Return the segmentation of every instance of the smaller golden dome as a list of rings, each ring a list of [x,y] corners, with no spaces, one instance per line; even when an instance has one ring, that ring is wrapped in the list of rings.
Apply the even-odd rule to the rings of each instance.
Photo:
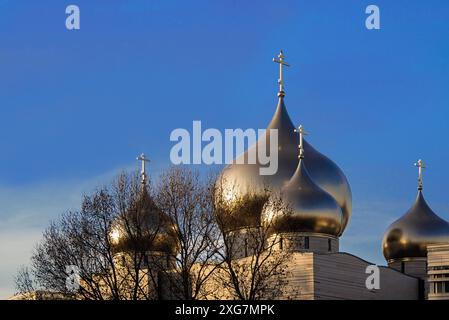
[[[289,212],[280,212],[272,214],[264,213],[270,219],[273,226],[274,231],[278,233],[287,232],[293,232],[323,234],[337,237],[341,234],[343,214],[341,208],[332,196],[322,189],[311,179],[304,163],[303,159],[300,159],[297,169],[292,177],[281,190],[281,196],[283,200],[289,207]]]
[[[382,242],[383,252],[384,256],[388,262],[413,258],[425,258],[427,255],[427,246],[431,244],[449,243],[449,223],[435,214],[425,201],[422,191],[422,184],[419,189],[417,197],[413,205],[402,217],[391,224],[386,231]]]
[[[110,237],[114,252],[146,252],[151,251],[155,252],[176,253],[177,249],[176,232],[175,225],[169,217],[157,207],[153,200],[145,189],[143,189],[141,195],[134,205],[132,205],[124,215],[118,218],[111,230]]]

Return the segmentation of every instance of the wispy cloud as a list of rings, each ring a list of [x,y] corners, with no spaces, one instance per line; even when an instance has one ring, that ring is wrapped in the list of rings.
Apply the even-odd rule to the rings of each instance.
[[[20,265],[27,265],[33,249],[37,242],[41,239],[42,233],[52,219],[56,219],[65,211],[79,209],[83,194],[89,194],[99,187],[109,184],[119,172],[136,170],[136,163],[130,164],[92,177],[88,179],[67,179],[47,181],[25,186],[0,186],[0,258],[0,299],[6,299],[14,293],[14,277]],[[149,168],[150,177],[157,178],[168,166],[158,162],[154,163]]]
[[[0,299],[6,299],[14,293],[14,277],[19,266],[28,264],[30,256],[35,245],[41,238],[43,230],[48,226],[50,220],[55,219],[62,213],[68,210],[79,208],[83,194],[88,194],[98,187],[109,183],[117,173],[123,170],[133,170],[136,166],[129,166],[99,175],[86,180],[78,180],[48,181],[33,185],[12,187],[0,186],[0,257]]]
[[[28,264],[32,250],[40,238],[42,233],[42,229],[34,228],[36,229],[14,230],[2,230],[0,233],[0,255],[2,258],[0,261],[0,299],[6,299],[14,293],[14,278],[19,266]]]

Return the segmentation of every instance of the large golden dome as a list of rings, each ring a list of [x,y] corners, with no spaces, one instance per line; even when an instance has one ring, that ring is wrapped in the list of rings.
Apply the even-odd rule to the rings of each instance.
[[[241,196],[249,192],[255,192],[265,190],[267,187],[275,191],[280,191],[284,184],[288,182],[295,172],[298,165],[297,149],[298,147],[298,134],[293,130],[295,129],[284,105],[284,92],[278,92],[279,99],[276,111],[267,129],[266,137],[261,139],[247,151],[234,161],[234,164],[229,165],[222,171],[221,178],[224,186],[221,188],[225,193],[226,198],[231,199],[236,196]],[[344,174],[335,163],[312,147],[312,146],[304,140],[304,149],[306,156],[304,163],[313,182],[333,197],[340,207],[342,212],[341,229],[340,227],[339,236],[343,233],[350,217],[352,206],[352,197],[349,184]],[[259,168],[264,166],[257,162],[254,164],[247,164],[248,154],[249,150],[256,148],[263,143],[269,144],[270,129],[278,129],[278,171],[273,175],[259,175]],[[243,156],[244,164],[238,164]],[[268,146],[265,150],[269,150]]]
[[[413,205],[402,217],[391,224],[386,231],[382,243],[384,257],[389,262],[405,260],[412,258],[423,258],[427,256],[427,246],[431,244],[445,243],[449,243],[449,223],[441,218],[433,212],[426,202],[423,195],[422,190],[419,190],[415,201]]]

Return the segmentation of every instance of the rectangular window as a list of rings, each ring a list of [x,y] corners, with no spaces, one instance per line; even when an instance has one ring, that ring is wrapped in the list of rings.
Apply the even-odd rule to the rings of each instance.
[[[401,265],[401,273],[404,273],[405,271],[405,264],[402,260]]]
[[[449,281],[445,281],[444,283],[445,289],[444,293],[445,291],[445,293],[449,293]]]
[[[331,252],[332,250],[332,244],[331,239],[328,239],[328,251]]]
[[[441,282],[437,282],[436,284],[435,282],[436,288],[435,293],[443,293],[443,283]]]
[[[305,249],[309,249],[309,237],[307,236],[303,239],[305,240],[305,244],[304,245]]]

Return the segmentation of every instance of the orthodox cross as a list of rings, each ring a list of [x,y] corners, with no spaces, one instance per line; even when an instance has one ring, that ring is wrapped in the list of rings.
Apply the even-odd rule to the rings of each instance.
[[[426,167],[421,159],[420,159],[414,164],[417,168],[418,166],[418,190],[422,190],[423,188],[423,180],[422,169]]]
[[[137,157],[137,160],[141,161],[141,179],[142,184],[146,184],[146,162],[150,162],[151,161],[147,158],[146,158],[145,154],[142,153],[141,155]]]
[[[273,62],[275,62],[279,64],[280,68],[280,78],[278,79],[279,89],[279,93],[284,93],[284,89],[283,70],[283,66],[291,66],[286,62],[284,60],[285,56],[283,54],[282,50],[281,50],[277,58],[273,58]]]
[[[301,125],[296,129],[293,131],[299,133],[299,146],[298,144],[299,152],[299,159],[304,159],[304,154],[303,137],[304,135],[308,135],[309,134],[305,132],[304,129],[302,125]]]

